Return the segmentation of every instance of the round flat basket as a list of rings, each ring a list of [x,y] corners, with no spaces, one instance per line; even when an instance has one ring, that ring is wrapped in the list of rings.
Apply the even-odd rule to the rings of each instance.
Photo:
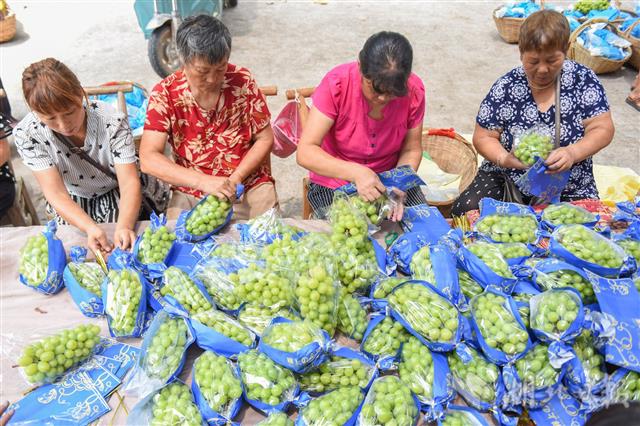
[[[16,31],[16,18],[13,12],[9,11],[9,13],[3,18],[5,19],[0,20],[0,43],[9,41],[15,37]]]
[[[518,43],[519,39],[520,28],[525,19],[526,18],[502,17],[497,17],[496,12],[504,6],[500,6],[493,11],[493,18],[498,32],[500,36],[505,42],[513,44]]]
[[[429,154],[435,164],[445,173],[456,174],[461,176],[459,187],[459,193],[463,192],[471,183],[477,174],[478,166],[478,159],[477,154],[471,143],[456,132],[453,137],[437,134],[430,134],[429,128],[422,134],[422,149]],[[428,201],[430,205],[437,206],[445,217],[450,217],[451,208],[456,198],[445,201]]]
[[[629,46],[626,50],[625,58],[621,60],[614,60],[599,56],[594,56],[584,47],[578,43],[577,39],[580,34],[587,29],[590,25],[598,23],[604,23],[616,32],[615,27],[605,19],[592,19],[582,24],[571,34],[568,55],[569,58],[590,68],[597,74],[602,74],[614,72],[620,69],[623,65],[632,55],[632,50]]]

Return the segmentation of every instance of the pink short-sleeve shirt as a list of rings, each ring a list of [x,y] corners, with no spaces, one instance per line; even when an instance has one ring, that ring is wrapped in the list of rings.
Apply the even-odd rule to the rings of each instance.
[[[425,91],[423,83],[419,77],[412,73],[408,80],[408,92],[406,96],[393,99],[382,109],[383,119],[375,120],[368,116],[370,109],[362,91],[359,67],[357,61],[337,66],[326,75],[312,95],[313,105],[323,114],[335,122],[323,140],[322,149],[334,157],[364,165],[378,173],[392,169],[396,166],[403,143],[408,130],[419,126],[423,121],[425,110]],[[314,183],[334,189],[348,183],[342,180],[323,176],[311,172],[310,179]]]

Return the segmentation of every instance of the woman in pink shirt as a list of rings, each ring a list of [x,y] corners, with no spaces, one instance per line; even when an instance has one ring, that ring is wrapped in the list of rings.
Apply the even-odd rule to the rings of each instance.
[[[359,55],[359,61],[337,66],[324,77],[312,96],[313,104],[297,150],[297,163],[311,171],[308,198],[316,217],[324,218],[332,202],[335,189],[349,182],[353,182],[362,198],[371,202],[384,194],[385,188],[376,174],[407,164],[416,171],[422,158],[421,137],[425,108],[425,90],[421,79],[411,72],[413,55],[410,43],[403,35],[392,32],[380,32],[369,37]],[[407,191],[405,205],[427,204],[419,187]],[[398,209],[391,217],[395,220],[401,219],[403,209]]]

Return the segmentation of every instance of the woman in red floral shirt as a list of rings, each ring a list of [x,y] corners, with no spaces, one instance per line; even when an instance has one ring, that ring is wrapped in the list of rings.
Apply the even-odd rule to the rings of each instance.
[[[200,198],[208,194],[233,199],[237,185],[242,183],[246,189],[241,201],[234,206],[235,216],[239,218],[253,217],[277,205],[277,196],[268,161],[273,141],[269,112],[266,101],[257,84],[248,70],[228,62],[231,48],[231,36],[225,25],[215,18],[205,14],[184,19],[177,32],[176,43],[184,67],[155,86],[150,97],[140,151],[141,167],[143,171],[173,185],[174,190],[167,214],[171,219],[177,217],[181,210],[192,208]],[[165,156],[164,151],[167,141],[171,146],[175,163]]]

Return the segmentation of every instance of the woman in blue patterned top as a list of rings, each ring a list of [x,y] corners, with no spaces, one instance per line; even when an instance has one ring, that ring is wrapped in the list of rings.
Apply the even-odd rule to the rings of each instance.
[[[559,173],[570,170],[569,180],[561,195],[563,201],[598,198],[593,171],[592,156],[610,144],[615,132],[604,88],[592,70],[572,61],[566,59],[570,34],[569,24],[562,14],[548,9],[530,15],[521,26],[519,45],[522,65],[499,78],[480,105],[473,137],[474,147],[485,159],[475,179],[454,204],[452,214],[461,215],[470,210],[477,209],[480,198],[487,197],[501,200],[504,196],[505,178],[515,182],[526,172],[527,166],[515,157],[512,150],[514,137],[534,127],[549,128],[549,134],[554,135],[556,83],[560,83],[561,125],[560,146],[552,151],[545,161],[550,173]],[[522,193],[523,202],[530,202],[532,194]]]

